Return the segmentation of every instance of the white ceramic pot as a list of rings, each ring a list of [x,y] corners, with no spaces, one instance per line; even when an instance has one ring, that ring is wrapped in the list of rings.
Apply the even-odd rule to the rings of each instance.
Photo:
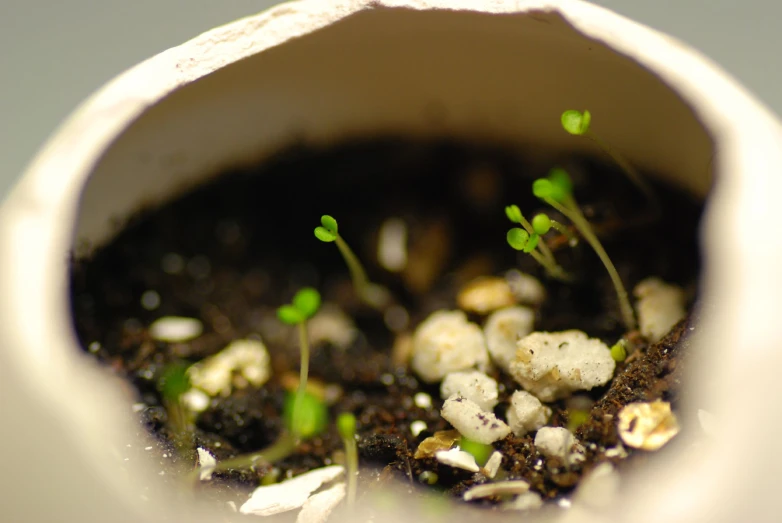
[[[3,408],[3,521],[155,521],[185,509],[143,490],[156,470],[133,450],[144,445],[141,431],[127,420],[128,398],[80,350],[72,333],[68,296],[68,258],[73,247],[109,241],[113,224],[143,206],[159,205],[226,167],[258,161],[293,139],[322,143],[392,130],[413,135],[443,134],[515,144],[534,153],[588,147],[588,142],[568,137],[559,127],[557,115],[564,108],[590,108],[599,120],[600,132],[640,166],[708,200],[702,231],[705,259],[701,314],[693,342],[698,372],[687,385],[681,441],[639,474],[626,476],[622,496],[602,517],[615,521],[672,522],[779,520],[776,498],[782,461],[776,444],[782,421],[776,404],[782,344],[776,301],[782,288],[782,249],[774,227],[782,223],[781,132],[775,118],[710,61],[674,40],[603,9],[575,0],[302,0],[221,27],[151,59],[121,75],[85,102],[42,150],[3,207],[0,222],[0,389]],[[716,433],[694,451],[686,438],[701,435],[695,412],[702,407],[717,416]],[[575,521],[592,521],[599,515],[576,509],[568,513]],[[218,521],[216,514],[199,513],[189,521]]]

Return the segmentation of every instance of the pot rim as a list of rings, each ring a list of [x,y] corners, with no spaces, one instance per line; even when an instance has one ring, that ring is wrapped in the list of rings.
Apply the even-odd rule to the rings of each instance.
[[[782,188],[782,181],[758,174],[782,167],[781,128],[766,108],[751,97],[737,82],[704,56],[673,39],[609,11],[579,0],[484,1],[480,0],[298,0],[212,30],[156,56],[123,73],[89,98],[66,120],[33,161],[0,210],[0,252],[8,253],[0,259],[0,311],[1,339],[8,348],[6,358],[42,404],[59,406],[85,423],[92,414],[87,404],[77,405],[60,396],[63,389],[78,391],[79,398],[88,398],[87,386],[81,380],[84,363],[73,356],[78,346],[70,324],[67,263],[81,190],[102,154],[139,115],[172,92],[237,61],[322,28],[362,10],[388,7],[418,10],[451,9],[500,14],[539,10],[555,12],[586,37],[597,40],[651,70],[684,99],[706,126],[717,144],[717,169],[721,175],[711,195],[703,228],[705,249],[709,255],[704,277],[707,315],[697,343],[733,343],[737,348],[722,361],[712,362],[708,372],[724,378],[731,372],[749,376],[764,372],[771,360],[782,364],[782,358],[770,350],[782,337],[774,331],[775,318],[769,312],[764,315],[744,314],[759,300],[764,303],[782,287],[781,278],[773,275],[782,250],[746,225],[754,220],[782,222],[782,211],[772,197]],[[700,390],[701,397],[714,391],[705,384]],[[752,344],[770,348],[752,353]],[[737,238],[728,245],[723,240],[727,234]]]

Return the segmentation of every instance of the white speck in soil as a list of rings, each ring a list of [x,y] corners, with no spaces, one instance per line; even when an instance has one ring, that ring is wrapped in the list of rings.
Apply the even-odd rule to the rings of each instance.
[[[179,254],[173,253],[167,253],[161,260],[161,267],[164,272],[168,274],[173,275],[180,274],[184,270],[185,264],[184,259]]]
[[[426,422],[420,420],[416,420],[411,423],[410,428],[411,433],[416,437],[422,432],[428,428]]]
[[[386,374],[381,375],[380,380],[383,385],[388,386],[392,385],[394,382],[394,377],[393,375],[389,373],[384,373]]]
[[[144,309],[151,311],[156,309],[159,307],[161,300],[160,295],[156,291],[152,290],[147,290],[142,294],[141,299],[141,304]]]
[[[424,409],[430,409],[432,406],[432,397],[428,394],[423,392],[419,392],[414,395],[414,402],[417,407]]]
[[[132,406],[132,410],[135,414],[136,413],[144,411],[147,407],[147,405],[143,403],[134,403]]]
[[[144,448],[146,449],[144,450],[148,451],[153,449],[153,447],[151,446],[149,446]]]
[[[101,346],[100,342],[94,341],[89,344],[88,348],[89,352],[94,353],[98,352],[100,350]]]

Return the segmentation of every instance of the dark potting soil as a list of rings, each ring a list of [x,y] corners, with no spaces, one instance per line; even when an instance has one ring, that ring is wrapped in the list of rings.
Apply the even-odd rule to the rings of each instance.
[[[558,216],[531,195],[530,184],[552,165],[531,164],[516,150],[448,141],[409,141],[387,138],[353,142],[330,148],[292,147],[259,167],[237,170],[198,188],[162,208],[140,212],[109,244],[73,264],[72,302],[75,327],[83,346],[114,373],[127,379],[137,391],[141,422],[165,444],[170,443],[166,412],[156,385],[163,368],[174,362],[193,363],[222,350],[230,341],[261,336],[270,351],[274,375],[264,387],[235,390],[228,398],[217,398],[197,419],[195,440],[220,460],[271,445],[282,430],[283,378],[298,372],[299,347],[292,336],[266,336],[279,328],[274,310],[305,285],[322,291],[324,301],[338,304],[354,321],[361,335],[346,349],[323,343],[314,347],[310,375],[321,382],[340,385],[343,393],[330,414],[352,411],[358,419],[359,461],[379,478],[395,477],[419,484],[422,471],[438,474],[436,488],[457,496],[481,479],[466,471],[412,456],[421,441],[435,432],[452,428],[440,415],[439,384],[426,385],[391,358],[395,337],[382,316],[356,302],[346,268],[335,246],[319,242],[311,233],[323,213],[338,218],[341,234],[365,263],[371,279],[388,287],[409,316],[408,334],[435,309],[455,309],[458,289],[477,275],[500,275],[513,267],[541,278],[549,296],[536,313],[536,329],[548,331],[579,329],[612,345],[624,332],[613,286],[603,266],[584,242],[570,249],[560,237],[548,239],[560,263],[578,279],[569,285],[547,279],[531,257],[512,250],[504,240],[510,225],[503,207],[516,203],[528,217],[541,210]],[[649,275],[677,283],[695,293],[699,266],[696,230],[702,206],[695,200],[668,187],[656,186],[664,212],[654,218],[640,192],[617,170],[584,158],[566,160],[584,213],[594,225],[628,289]],[[648,453],[628,449],[628,458],[604,455],[619,442],[615,415],[622,406],[633,401],[663,399],[676,405],[686,337],[694,322],[683,321],[662,341],[649,347],[637,333],[627,334],[635,343],[629,361],[619,364],[612,383],[587,395],[595,401],[586,422],[575,432],[586,448],[586,461],[568,467],[537,452],[532,437],[509,437],[493,445],[504,454],[502,473],[507,479],[524,479],[547,500],[569,494],[585,472],[608,460],[622,467],[642,461]],[[375,252],[379,226],[390,217],[403,218],[409,230],[409,264],[402,276],[380,268]],[[303,443],[293,455],[274,464],[283,477],[326,465],[343,445],[332,424],[323,435]],[[154,341],[146,328],[162,316],[197,317],[204,325],[204,334],[186,344]],[[259,465],[258,470],[217,474],[214,491],[239,503],[272,467]],[[504,419],[504,406],[517,385],[507,376],[494,372],[501,385],[498,412]],[[567,401],[554,402],[551,426],[567,425]],[[419,392],[431,394],[432,407],[417,407],[412,397]],[[418,419],[428,428],[415,437],[409,427]],[[364,473],[358,495],[373,488]],[[159,304],[141,300],[151,290]],[[193,464],[193,451],[179,461]],[[490,507],[495,499],[477,502]]]

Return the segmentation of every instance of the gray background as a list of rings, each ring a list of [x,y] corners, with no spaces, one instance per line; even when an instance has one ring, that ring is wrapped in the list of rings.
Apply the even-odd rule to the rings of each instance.
[[[73,108],[93,91],[118,73],[153,54],[182,42],[212,27],[261,10],[277,3],[273,0],[0,0],[0,199],[5,195],[37,150]],[[782,79],[780,60],[782,33],[777,26],[782,17],[782,0],[596,0],[599,4],[688,42],[723,66],[777,113],[782,115],[782,92],[777,87]]]

